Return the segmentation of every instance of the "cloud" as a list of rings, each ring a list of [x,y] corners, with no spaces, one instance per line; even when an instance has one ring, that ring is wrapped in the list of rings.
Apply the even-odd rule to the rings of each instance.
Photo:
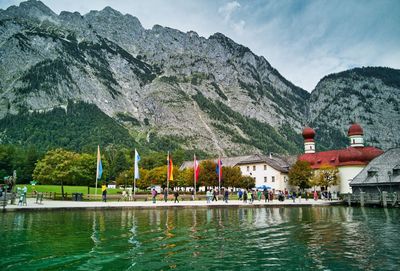
[[[235,11],[239,10],[241,6],[239,2],[235,1],[231,1],[233,2],[229,2],[222,6],[218,8],[218,14],[222,16],[223,22],[239,35],[243,33],[244,28],[246,24],[244,20],[241,19],[237,20],[233,19],[233,15]]]
[[[223,20],[226,24],[227,23],[231,20],[231,16],[233,12],[239,8],[240,8],[241,5],[236,1],[232,1],[234,2],[229,2],[222,6],[218,9],[218,13],[223,16]]]

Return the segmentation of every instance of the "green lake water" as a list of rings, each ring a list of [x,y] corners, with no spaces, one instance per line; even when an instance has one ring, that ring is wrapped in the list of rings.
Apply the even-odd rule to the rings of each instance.
[[[112,210],[21,212],[12,212],[0,213],[0,247],[1,255],[0,270],[212,270],[400,270],[400,209],[330,207],[243,208],[230,208],[180,208],[136,210],[132,209]]]

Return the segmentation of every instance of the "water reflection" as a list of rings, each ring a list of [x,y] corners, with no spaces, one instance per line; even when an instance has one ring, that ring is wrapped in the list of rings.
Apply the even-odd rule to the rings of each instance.
[[[395,269],[399,265],[400,253],[398,249],[400,224],[400,210],[340,207],[270,208],[255,208],[162,209],[103,211],[80,211],[41,213],[6,213],[1,216],[2,238],[0,244],[3,248],[3,261],[6,269],[23,270],[28,266],[34,269],[74,269],[106,270],[110,269],[131,270],[164,270],[168,269],[185,270],[233,270],[237,269],[254,270],[272,269],[277,270],[309,269],[326,270],[372,270]]]

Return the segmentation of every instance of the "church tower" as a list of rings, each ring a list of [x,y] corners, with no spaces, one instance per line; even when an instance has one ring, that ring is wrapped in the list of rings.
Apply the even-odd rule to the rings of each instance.
[[[350,140],[350,146],[353,147],[364,147],[363,133],[363,129],[362,128],[359,124],[355,123],[351,125],[348,131],[348,135]]]
[[[309,127],[305,127],[303,130],[302,134],[304,139],[304,145],[305,153],[315,153],[315,141],[314,143],[315,132],[313,129]]]

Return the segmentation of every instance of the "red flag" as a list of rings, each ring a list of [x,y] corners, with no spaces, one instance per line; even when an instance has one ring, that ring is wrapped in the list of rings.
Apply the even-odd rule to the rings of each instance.
[[[200,171],[198,160],[197,162],[196,157],[194,154],[194,173],[195,181],[197,184],[199,173],[199,169]]]
[[[172,158],[169,153],[168,151],[167,162],[168,166],[167,171],[167,179],[168,181],[172,181],[173,179],[173,165]]]
[[[222,179],[222,162],[220,158],[219,157],[217,164],[216,170],[219,180]]]

